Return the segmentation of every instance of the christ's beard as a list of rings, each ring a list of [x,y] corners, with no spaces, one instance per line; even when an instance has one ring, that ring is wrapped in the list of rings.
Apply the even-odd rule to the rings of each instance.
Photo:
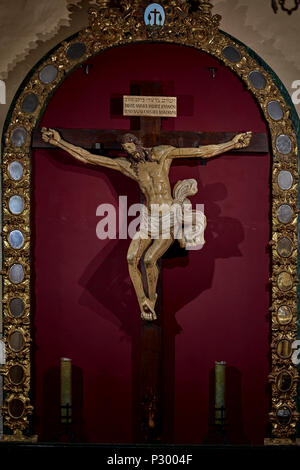
[[[138,151],[134,152],[131,156],[132,160],[136,162],[137,163],[141,162],[145,162],[146,160],[145,155],[140,155],[142,154]]]

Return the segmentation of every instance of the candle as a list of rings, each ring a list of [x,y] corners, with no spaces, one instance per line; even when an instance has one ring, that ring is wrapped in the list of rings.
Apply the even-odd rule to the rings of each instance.
[[[224,424],[225,418],[225,387],[226,379],[225,374],[226,366],[226,362],[223,361],[219,362],[216,361],[215,364],[215,424]]]
[[[61,423],[71,423],[72,410],[71,405],[72,407],[72,360],[68,358],[61,358],[61,366],[60,370],[61,374]]]

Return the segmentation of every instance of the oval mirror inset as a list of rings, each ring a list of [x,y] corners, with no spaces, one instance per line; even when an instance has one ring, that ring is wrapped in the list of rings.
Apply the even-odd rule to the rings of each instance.
[[[277,412],[277,417],[279,422],[283,425],[287,425],[290,421],[291,415],[290,410],[286,407],[281,407]]]
[[[284,114],[281,106],[279,102],[275,101],[270,101],[267,106],[268,113],[271,118],[276,121],[278,121],[282,119]]]
[[[23,127],[18,127],[14,129],[11,135],[11,140],[15,147],[22,147],[25,143],[26,142],[27,134],[26,129]]]
[[[278,186],[283,190],[288,190],[292,187],[293,183],[293,178],[292,174],[289,171],[283,170],[279,172],[277,180],[278,180]]]
[[[290,323],[292,319],[293,315],[292,311],[289,306],[283,305],[279,307],[277,311],[277,317],[278,321],[281,325],[285,325]]]
[[[277,282],[278,287],[281,291],[285,292],[289,290],[293,287],[293,279],[290,273],[283,271],[278,275]]]
[[[292,241],[288,238],[287,237],[283,237],[279,239],[277,245],[277,251],[279,255],[280,256],[285,258],[290,257],[293,251],[293,245]]]
[[[260,71],[254,70],[248,75],[248,78],[250,82],[253,87],[259,90],[261,90],[265,88],[267,82],[265,77],[264,76]]]
[[[41,82],[45,84],[49,84],[50,83],[56,79],[58,74],[58,70],[54,65],[50,64],[48,65],[47,65],[40,71],[39,76]]]
[[[280,221],[280,222],[285,224],[290,223],[293,217],[293,210],[291,206],[287,204],[283,204],[278,208],[277,213],[278,220]]]
[[[83,56],[84,55],[86,51],[86,47],[84,43],[78,43],[71,44],[67,50],[66,55],[70,60],[76,60]]]
[[[17,385],[21,384],[23,381],[25,376],[23,367],[19,365],[15,365],[11,367],[10,368],[8,374],[10,380],[12,384]]]
[[[20,264],[13,264],[9,270],[9,279],[15,284],[21,283],[24,279],[24,270],[22,265]]]
[[[225,57],[230,61],[233,63],[237,63],[241,60],[242,56],[239,50],[232,46],[228,46],[224,48],[223,48],[222,52],[224,56]]]
[[[8,239],[9,239],[9,242],[12,248],[16,249],[20,249],[24,244],[24,237],[21,231],[17,230],[12,230],[14,231],[10,232]]]
[[[284,292],[289,291],[293,286],[293,279],[290,273],[284,271],[280,273],[277,278],[277,284],[279,289]]]
[[[28,93],[24,98],[22,103],[21,108],[23,112],[30,113],[34,112],[37,107],[39,103],[37,96],[33,93]]]
[[[277,353],[281,358],[286,359],[290,357],[292,353],[292,349],[291,342],[287,340],[282,340],[278,342],[277,347]]]
[[[292,386],[292,378],[291,374],[285,371],[282,371],[277,377],[277,388],[282,392],[286,392],[290,390]]]
[[[9,342],[9,347],[15,352],[19,352],[24,348],[25,342],[23,334],[19,331],[14,331],[9,335],[8,344]]]
[[[20,196],[18,195],[14,195],[10,197],[8,205],[9,205],[9,209],[12,214],[17,215],[21,214],[23,210],[24,206],[23,198]]]
[[[18,418],[22,417],[22,416],[24,412],[24,404],[21,399],[13,398],[9,403],[8,408],[9,414],[10,414],[12,418],[18,419]]]
[[[12,298],[9,304],[9,309],[11,314],[16,318],[18,318],[22,316],[24,312],[25,308],[24,302],[19,298]]]
[[[23,174],[23,167],[18,161],[14,161],[10,163],[8,169],[10,178],[14,180],[14,181],[18,181],[22,178]]]
[[[284,155],[288,155],[292,150],[292,142],[289,136],[285,135],[286,134],[282,134],[278,136],[276,140],[276,147],[278,151],[279,152]]]

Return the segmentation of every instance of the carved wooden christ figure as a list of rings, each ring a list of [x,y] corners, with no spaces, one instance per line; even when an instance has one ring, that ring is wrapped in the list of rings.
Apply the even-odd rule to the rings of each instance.
[[[169,172],[173,159],[188,157],[210,158],[235,149],[248,147],[253,133],[249,132],[236,135],[231,141],[222,144],[202,146],[195,148],[178,148],[168,145],[161,145],[146,149],[139,140],[132,134],[125,134],[122,139],[122,146],[129,158],[120,157],[112,158],[93,154],[86,150],[63,140],[58,132],[52,129],[42,128],[42,135],[43,140],[66,151],[81,162],[98,165],[117,170],[137,182],[145,198],[146,215],[142,214],[141,228],[134,236],[129,247],[127,257],[130,277],[139,303],[142,319],[150,321],[156,319],[155,306],[157,297],[156,290],[159,273],[157,262],[175,240],[175,228],[182,223],[182,214],[178,214],[178,210],[172,211],[174,207],[182,206],[188,201],[185,197],[197,193],[197,183],[194,179],[181,181],[176,184],[172,193],[169,180]],[[194,220],[190,230],[185,231],[180,240],[181,245],[187,247],[203,244],[204,240],[203,235],[206,224],[204,214],[199,226]],[[145,292],[140,267],[140,262],[143,255],[146,275],[147,287]],[[171,222],[167,237],[162,222],[165,217]],[[148,219],[148,225],[142,224],[144,216]],[[152,208],[156,208],[155,215]]]

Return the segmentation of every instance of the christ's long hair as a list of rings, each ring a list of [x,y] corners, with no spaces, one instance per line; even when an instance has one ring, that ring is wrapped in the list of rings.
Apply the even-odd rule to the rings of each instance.
[[[158,163],[158,161],[153,159],[151,155],[152,155],[151,149],[148,149],[144,147],[142,142],[135,135],[128,133],[127,133],[122,136],[121,142],[122,144],[129,143],[134,143],[136,147],[136,154],[138,154],[139,158],[140,159],[136,160],[129,154],[129,160],[136,174],[137,174],[138,163],[141,162],[145,162],[147,161],[154,162]]]

